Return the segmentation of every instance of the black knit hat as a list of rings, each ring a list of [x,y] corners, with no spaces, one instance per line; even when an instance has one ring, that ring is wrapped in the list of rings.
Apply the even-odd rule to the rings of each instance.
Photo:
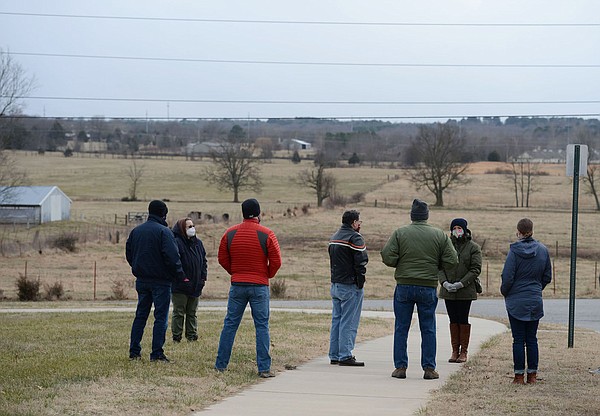
[[[158,216],[162,218],[167,216],[168,210],[167,205],[162,201],[158,200],[154,200],[149,203],[148,210],[149,214]]]
[[[412,205],[410,216],[412,221],[427,220],[429,216],[429,209],[427,203],[423,201],[418,199],[414,199]]]
[[[257,218],[260,214],[260,207],[259,203],[256,199],[252,198],[243,201],[242,206],[242,211],[244,219]]]
[[[450,231],[452,231],[453,230],[455,226],[458,226],[461,227],[466,233],[468,229],[467,226],[467,220],[463,218],[456,218],[454,219],[453,219],[450,225]]]

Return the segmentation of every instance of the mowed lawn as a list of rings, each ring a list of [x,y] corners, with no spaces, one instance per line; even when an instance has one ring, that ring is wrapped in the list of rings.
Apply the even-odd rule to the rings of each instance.
[[[220,373],[213,370],[219,337],[225,312],[199,311],[199,341],[174,344],[169,340],[164,347],[173,364],[149,363],[148,355],[150,350],[152,318],[148,320],[143,345],[143,361],[128,361],[129,334],[134,313],[105,312],[85,313],[0,313],[0,416],[69,415],[123,415],[138,414],[161,415],[185,415],[222,399],[258,381],[255,357],[255,335],[251,319],[247,313],[238,331],[228,372]],[[272,371],[280,372],[316,357],[326,355],[328,349],[330,316],[326,314],[290,313],[275,311],[270,315]],[[392,321],[379,319],[362,319],[358,341],[389,335],[393,329]]]

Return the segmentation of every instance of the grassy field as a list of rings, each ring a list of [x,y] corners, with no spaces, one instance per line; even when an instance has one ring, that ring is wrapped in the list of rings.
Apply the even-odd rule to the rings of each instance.
[[[199,342],[174,344],[168,341],[164,349],[174,364],[152,363],[148,360],[151,338],[147,333],[142,343],[144,357],[142,361],[129,362],[127,352],[129,333],[133,317],[132,313],[58,313],[0,314],[0,416],[77,415],[118,415],[141,414],[169,416],[189,414],[236,392],[259,380],[256,373],[254,328],[247,313],[238,331],[228,372],[218,373],[213,369],[224,312],[203,312],[199,313]],[[271,316],[272,371],[279,372],[290,366],[296,366],[312,358],[328,354],[330,315],[273,312]],[[392,332],[393,322],[380,319],[362,319],[359,341],[386,335]],[[151,328],[152,321],[150,317],[147,328]]]
[[[481,351],[473,357],[437,391],[419,414],[424,415],[488,416],[493,415],[539,415],[556,416],[569,414],[574,415],[598,415],[600,407],[600,375],[588,371],[599,369],[600,362],[597,358],[597,346],[600,341],[600,333],[577,328],[574,348],[566,349],[566,328],[554,325],[546,325],[542,323],[538,335],[540,353],[539,382],[535,385],[516,386],[512,384],[512,338],[509,332],[496,336],[484,344]]]
[[[7,226],[0,228],[0,251],[3,266],[0,272],[0,289],[8,299],[16,296],[15,280],[22,275],[41,280],[42,286],[61,282],[70,298],[80,300],[93,300],[96,281],[96,300],[112,297],[115,284],[132,287],[133,279],[124,257],[124,243],[130,228],[123,223],[128,212],[145,211],[149,200],[155,198],[168,198],[170,224],[194,210],[220,218],[224,212],[230,214],[232,224],[241,220],[240,205],[230,202],[232,195],[207,186],[201,178],[201,172],[210,165],[208,161],[187,161],[183,158],[145,159],[135,162],[145,168],[139,195],[145,200],[138,202],[121,202],[120,198],[127,195],[129,183],[125,172],[132,163],[130,159],[78,156],[68,158],[55,154],[15,153],[19,165],[28,172],[32,183],[38,185],[57,185],[72,198],[72,221],[30,228]],[[365,195],[364,202],[343,207],[317,209],[310,190],[294,184],[293,179],[300,170],[312,167],[307,161],[296,165],[287,160],[278,159],[262,166],[265,186],[261,194],[241,193],[240,199],[257,196],[264,212],[263,223],[274,230],[282,246],[283,265],[277,277],[286,283],[286,297],[304,299],[329,297],[329,267],[326,249],[329,236],[338,228],[343,209],[358,208],[364,221],[362,229],[370,254],[367,276],[366,296],[372,298],[391,298],[393,290],[392,270],[382,265],[378,252],[396,227],[409,223],[409,206],[415,196],[431,202],[433,197],[424,190],[416,192],[401,169],[359,167],[355,168],[344,167],[331,170],[338,180],[338,192],[346,197],[359,192]],[[561,165],[547,165],[542,168],[549,175],[536,177],[538,191],[531,195],[530,208],[514,208],[511,182],[505,175],[488,173],[504,165],[484,162],[470,166],[471,184],[445,193],[445,208],[431,207],[430,223],[446,230],[453,217],[466,217],[476,240],[483,247],[484,265],[481,277],[487,296],[499,296],[500,273],[509,244],[514,240],[516,222],[525,215],[535,222],[535,236],[549,247],[555,264],[555,281],[546,291],[545,296],[566,297],[569,289],[571,216],[570,211],[572,186]],[[597,263],[600,259],[597,238],[600,227],[592,196],[582,194],[580,200],[577,273],[577,296],[596,297],[600,294]],[[229,278],[216,262],[217,245],[228,224],[221,221],[201,221],[197,233],[206,246],[209,260],[209,279],[204,294],[208,298],[226,298]],[[40,244],[62,233],[72,233],[79,238],[77,252],[69,253]],[[300,208],[310,205],[306,214]],[[288,215],[288,209],[297,215]]]

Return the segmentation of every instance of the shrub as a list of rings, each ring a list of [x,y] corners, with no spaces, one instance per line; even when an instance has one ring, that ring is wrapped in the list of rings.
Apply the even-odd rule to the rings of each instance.
[[[325,203],[326,208],[331,209],[340,206],[344,207],[345,206],[349,203],[349,199],[346,197],[340,194],[335,193],[328,198],[324,201]]]
[[[71,252],[75,252],[77,249],[76,244],[79,238],[75,235],[70,233],[64,233],[55,238],[51,243],[51,247],[57,248],[66,251]]]
[[[286,293],[287,289],[287,285],[285,279],[273,279],[270,283],[270,289],[271,297],[276,298],[285,298]]]
[[[362,192],[359,192],[352,194],[349,199],[349,202],[352,203],[356,203],[363,202],[365,198],[365,194]]]
[[[108,300],[127,300],[130,289],[133,287],[133,280],[126,278],[122,278],[117,280],[112,280],[111,290],[113,294]]]
[[[17,296],[20,301],[37,301],[40,296],[39,292],[40,286],[39,280],[32,280],[28,279],[25,275],[20,274],[20,278],[16,280],[17,290]]]
[[[58,281],[51,285],[45,284],[44,287],[45,294],[43,298],[50,301],[55,300],[61,300],[64,296],[64,288],[62,282]]]

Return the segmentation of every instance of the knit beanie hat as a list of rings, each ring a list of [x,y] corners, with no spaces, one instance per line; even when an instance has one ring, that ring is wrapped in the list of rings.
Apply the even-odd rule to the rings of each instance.
[[[244,219],[257,218],[260,214],[260,207],[259,203],[256,199],[252,198],[243,201],[242,206],[242,211]]]
[[[162,201],[158,200],[154,200],[149,203],[148,210],[149,214],[158,216],[159,217],[163,218],[167,215],[168,211],[167,205]]]
[[[467,220],[463,218],[457,218],[453,219],[450,225],[450,231],[452,231],[456,225],[457,226],[462,227],[463,231],[467,232]]]
[[[423,201],[418,199],[414,199],[412,204],[411,213],[410,211],[411,220],[414,221],[423,220],[427,220],[429,216],[429,211],[427,203]]]

